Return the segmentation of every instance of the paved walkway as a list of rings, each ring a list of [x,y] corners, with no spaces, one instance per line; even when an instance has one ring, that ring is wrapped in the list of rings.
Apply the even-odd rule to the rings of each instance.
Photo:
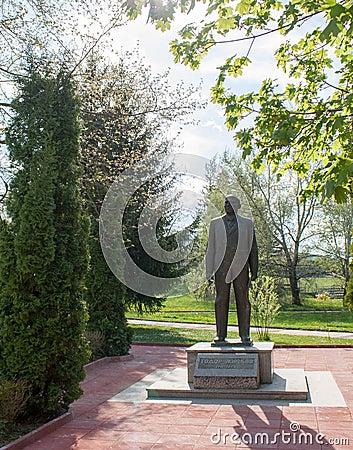
[[[254,401],[244,404],[226,401],[217,403],[172,402],[121,401],[116,394],[157,370],[180,367],[186,364],[186,348],[173,346],[133,345],[131,351],[134,359],[127,361],[106,361],[99,365],[88,367],[86,379],[83,383],[84,394],[74,405],[76,418],[27,448],[29,450],[99,450],[106,449],[143,450],[204,450],[215,449],[308,450],[353,450],[353,348],[282,348],[273,350],[274,366],[278,368],[303,368],[307,371],[330,371],[345,400],[341,406],[316,406],[309,402],[305,404],[258,404]]]
[[[353,332],[324,331],[306,330],[290,329],[270,328],[268,332],[275,334],[303,335],[308,336],[320,336],[334,338],[344,338],[353,339]],[[129,324],[145,325],[158,326],[165,326],[177,328],[199,329],[210,330],[215,330],[215,325],[210,324],[192,323],[186,323],[168,322],[148,320],[132,319],[128,319]],[[238,326],[228,326],[228,330],[236,332],[238,331]],[[255,334],[257,330],[253,327],[251,327],[251,334]]]

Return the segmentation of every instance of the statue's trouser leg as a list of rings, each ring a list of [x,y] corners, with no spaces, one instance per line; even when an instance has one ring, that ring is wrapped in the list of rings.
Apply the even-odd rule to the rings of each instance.
[[[216,298],[215,303],[215,307],[216,325],[217,335],[220,340],[224,340],[226,338],[227,334],[228,315],[229,307],[230,283],[225,283],[225,275],[216,272],[215,276]]]
[[[245,341],[250,339],[250,320],[251,308],[248,295],[249,283],[249,277],[248,268],[247,265],[233,282],[233,285],[235,294],[237,311],[239,332],[240,338]]]

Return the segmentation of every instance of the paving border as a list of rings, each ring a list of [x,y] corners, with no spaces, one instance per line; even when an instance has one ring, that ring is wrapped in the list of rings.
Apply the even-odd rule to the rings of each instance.
[[[285,348],[353,348],[353,344],[274,344],[274,349]],[[160,346],[185,347],[185,348],[189,347],[194,344],[176,344],[166,343],[144,342],[137,342],[133,341],[131,345],[150,346]]]
[[[63,425],[73,420],[75,416],[75,412],[73,407],[69,407],[69,411],[54,419],[46,423],[17,439],[11,442],[0,448],[0,450],[22,450],[28,445],[32,444],[38,440],[44,437],[57,429]],[[128,355],[105,357],[89,363],[84,366],[86,372],[95,367],[105,364],[106,362],[123,361],[129,361],[134,359],[134,355],[129,354]]]
[[[113,356],[101,358],[85,365],[84,367],[86,371],[101,365],[105,364],[106,362],[125,361],[129,361],[134,359],[134,356],[131,354],[127,354],[129,355]]]
[[[74,412],[71,408],[69,411],[58,417],[44,424],[38,428],[11,442],[0,448],[0,450],[20,450],[42,438],[48,434],[54,431],[61,426],[74,419]]]

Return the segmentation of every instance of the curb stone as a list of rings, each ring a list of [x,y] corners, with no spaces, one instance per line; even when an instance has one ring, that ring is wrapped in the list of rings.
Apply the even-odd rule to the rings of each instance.
[[[69,411],[47,423],[32,431],[19,438],[0,448],[0,450],[20,450],[42,438],[48,434],[54,431],[61,426],[74,419],[74,411],[69,409]]]
[[[87,364],[84,367],[86,371],[90,370],[90,369],[104,364],[108,362],[113,362],[122,361],[122,362],[131,360],[135,357],[131,354],[127,354],[129,355],[115,356],[105,357],[94,361]]]
[[[353,344],[274,344],[274,349],[299,348],[297,349],[304,348],[353,348]],[[190,347],[193,343],[185,344],[177,344],[148,342],[136,341],[131,344],[142,346],[154,346],[159,347],[157,346],[164,347],[162,346],[169,347],[167,346],[176,347],[180,347],[184,348]]]

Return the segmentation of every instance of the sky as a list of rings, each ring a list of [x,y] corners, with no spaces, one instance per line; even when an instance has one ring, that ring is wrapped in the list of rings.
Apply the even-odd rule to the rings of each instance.
[[[235,51],[244,51],[244,44],[231,48],[225,45],[216,47],[202,62],[200,69],[194,71],[188,67],[178,63],[173,63],[173,56],[169,51],[169,42],[177,36],[177,32],[187,23],[198,21],[203,14],[203,5],[197,4],[194,12],[189,15],[178,15],[172,24],[171,30],[164,32],[155,29],[153,24],[147,22],[147,11],[137,19],[118,29],[114,34],[114,46],[129,50],[135,50],[138,43],[141,55],[145,58],[146,64],[150,65],[154,72],[161,73],[170,68],[170,83],[179,83],[182,79],[186,84],[191,83],[199,85],[202,80],[202,97],[210,100],[210,89],[216,79],[218,72],[216,68],[225,61],[226,56]],[[180,146],[180,151],[210,158],[217,154],[222,153],[225,149],[235,151],[236,146],[233,140],[233,132],[228,131],[225,125],[222,109],[209,101],[207,109],[197,111],[193,116],[197,124],[184,126],[181,132],[179,140]],[[244,72],[244,76],[232,83],[232,90],[238,93],[246,92],[259,86],[262,79],[266,76],[277,76],[280,82],[284,79],[283,74],[276,70],[275,62],[272,53],[279,43],[280,36],[272,36],[272,38],[257,41],[250,56],[257,60],[256,64]]]
[[[152,71],[156,73],[163,73],[169,69],[169,80],[172,85],[178,83],[182,80],[186,85],[191,83],[197,86],[202,82],[202,97],[208,100],[207,108],[198,110],[193,114],[194,124],[186,125],[179,130],[179,124],[171,128],[171,133],[179,131],[178,151],[191,156],[183,157],[183,161],[187,161],[188,169],[182,171],[181,183],[176,187],[182,194],[181,202],[188,218],[188,222],[192,221],[193,215],[192,211],[196,211],[198,202],[206,181],[205,175],[195,176],[195,167],[206,167],[207,161],[218,154],[222,154],[225,150],[240,154],[233,139],[234,131],[228,131],[224,123],[224,116],[221,107],[211,103],[210,98],[210,91],[218,75],[217,67],[224,63],[227,57],[236,52],[242,55],[247,51],[249,43],[219,45],[210,52],[201,63],[199,70],[193,70],[187,66],[173,61],[173,56],[169,50],[169,42],[177,37],[177,32],[185,25],[192,22],[199,22],[204,16],[204,5],[197,2],[195,8],[191,14],[187,15],[178,14],[172,23],[169,31],[163,32],[156,30],[153,24],[147,22],[148,10],[143,15],[116,30],[113,35],[113,46],[115,50],[132,51],[138,47],[140,55],[145,58],[145,63],[151,66]],[[279,84],[284,84],[287,80],[283,73],[277,69],[273,53],[283,39],[278,33],[269,39],[257,40],[251,51],[250,58],[255,61],[249,68],[245,69],[242,77],[231,82],[230,86],[233,92],[239,94],[258,89],[263,79],[267,77],[277,78]],[[228,193],[234,193],[242,198],[239,186],[231,186]],[[179,225],[183,228],[185,220],[183,219]],[[239,34],[234,37],[243,37]],[[197,156],[193,160],[192,155]]]

